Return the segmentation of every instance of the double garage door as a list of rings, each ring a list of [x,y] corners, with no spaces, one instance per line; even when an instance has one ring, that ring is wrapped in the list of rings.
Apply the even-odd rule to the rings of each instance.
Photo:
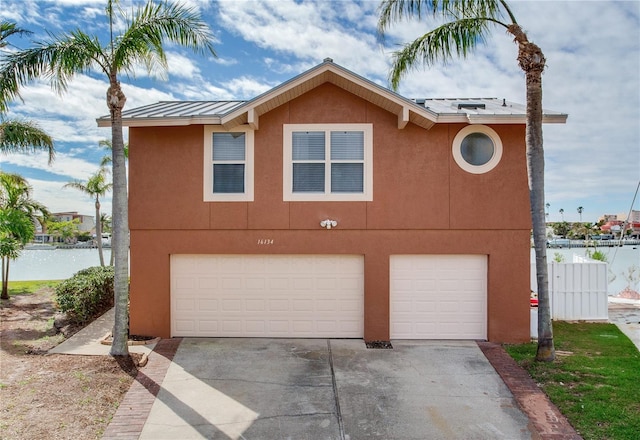
[[[364,257],[355,255],[171,255],[171,336],[244,337],[362,338],[364,334]],[[390,339],[486,339],[486,256],[403,255],[390,257]]]

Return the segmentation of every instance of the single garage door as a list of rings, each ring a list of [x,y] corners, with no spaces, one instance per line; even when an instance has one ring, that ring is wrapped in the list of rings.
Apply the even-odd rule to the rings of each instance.
[[[482,255],[398,255],[390,257],[390,335],[392,339],[487,339],[487,257]]]
[[[364,264],[363,256],[344,255],[171,255],[171,331],[173,336],[229,337],[322,337],[363,338]]]

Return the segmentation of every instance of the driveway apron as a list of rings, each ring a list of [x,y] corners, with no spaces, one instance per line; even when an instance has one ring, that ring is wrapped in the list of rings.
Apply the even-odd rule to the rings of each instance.
[[[141,434],[140,439],[334,439],[338,440],[381,439],[530,439],[529,419],[518,409],[511,393],[474,342],[412,341],[393,341],[394,349],[367,349],[363,340],[286,339],[204,339],[184,338],[168,370]]]

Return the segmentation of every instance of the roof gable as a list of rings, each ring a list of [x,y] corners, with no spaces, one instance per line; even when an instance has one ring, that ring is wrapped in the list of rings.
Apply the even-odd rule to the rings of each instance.
[[[327,58],[319,65],[281,84],[249,101],[188,101],[162,102],[124,111],[122,117],[123,126],[159,126],[205,124],[221,125],[228,129],[245,123],[258,130],[260,116],[287,102],[300,96],[324,83],[331,83],[355,95],[396,115],[398,119],[398,128],[402,130],[409,122],[429,130],[435,123],[524,124],[526,120],[526,107],[494,98],[462,99],[425,99],[411,100],[356,74]],[[562,113],[545,111],[543,117],[544,123],[565,123],[567,115]],[[98,118],[98,126],[104,127],[110,125],[110,116]]]

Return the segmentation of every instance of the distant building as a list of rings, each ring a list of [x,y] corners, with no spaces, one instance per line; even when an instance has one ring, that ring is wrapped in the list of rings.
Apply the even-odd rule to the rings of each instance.
[[[640,210],[637,211],[633,209],[627,219],[627,213],[622,213],[617,215],[617,219],[620,220],[625,221],[625,219],[629,223],[640,223]]]
[[[618,215],[612,214],[605,214],[599,218],[599,221],[610,222],[617,221],[618,219]]]
[[[61,212],[59,213],[52,213],[51,217],[58,221],[70,221],[79,219],[78,228],[80,232],[94,232],[95,224],[94,217],[86,215],[78,214],[78,212]]]

